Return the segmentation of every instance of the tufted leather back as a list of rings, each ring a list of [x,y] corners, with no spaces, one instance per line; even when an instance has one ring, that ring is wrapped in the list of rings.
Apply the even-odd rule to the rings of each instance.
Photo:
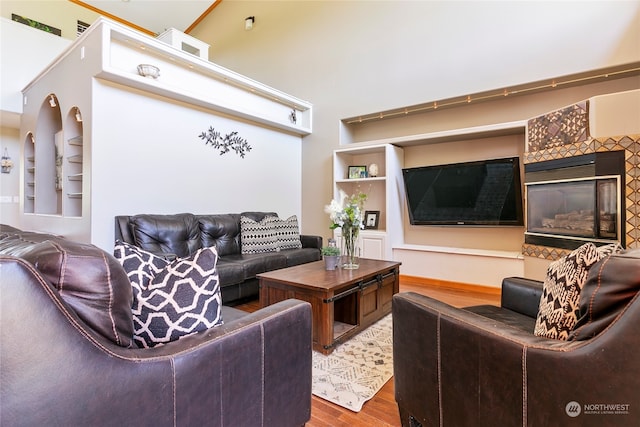
[[[199,223],[195,215],[188,213],[180,213],[171,215],[147,214],[135,215],[130,218],[130,223],[135,245],[146,251],[154,253],[169,253],[174,254],[178,257],[186,257],[195,252],[202,247],[201,244]]]
[[[199,215],[198,219],[201,232],[201,241],[203,247],[208,247],[215,246],[219,256],[221,257],[232,254],[237,254],[241,252],[240,241],[240,214],[217,214],[215,215]]]
[[[279,216],[274,212],[252,212],[221,214],[205,214],[195,215],[190,213],[170,214],[142,214],[131,216],[115,216],[115,238],[137,246],[144,250],[154,253],[167,253],[182,257],[189,256],[201,248],[215,246],[220,257],[241,253],[241,242],[240,217],[245,216],[258,222],[268,216]]]

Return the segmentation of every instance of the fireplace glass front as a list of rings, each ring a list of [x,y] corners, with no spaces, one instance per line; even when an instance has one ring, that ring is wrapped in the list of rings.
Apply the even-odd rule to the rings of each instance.
[[[595,178],[532,183],[527,185],[527,234],[562,238],[562,236],[591,240],[618,240],[619,220],[619,182],[618,177],[599,177]]]

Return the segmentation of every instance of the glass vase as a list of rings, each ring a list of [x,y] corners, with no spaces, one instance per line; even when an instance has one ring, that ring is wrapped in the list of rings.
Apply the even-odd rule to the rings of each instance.
[[[342,226],[342,269],[359,269],[359,252],[358,243],[359,227],[354,227]]]

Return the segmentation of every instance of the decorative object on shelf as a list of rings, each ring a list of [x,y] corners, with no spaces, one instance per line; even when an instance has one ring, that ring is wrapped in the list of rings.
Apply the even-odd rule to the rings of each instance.
[[[159,68],[153,65],[149,64],[139,64],[137,67],[138,72],[141,76],[156,79],[160,76],[160,72]]]
[[[368,170],[368,176],[371,177],[376,177],[378,176],[379,170],[378,165],[375,163],[373,163],[369,165]]]
[[[340,190],[340,200],[332,200],[330,204],[325,206],[325,212],[328,213],[332,222],[330,229],[342,228],[342,251],[343,257],[342,268],[347,269],[355,269],[359,268],[359,264],[358,260],[359,252],[357,245],[359,232],[363,227],[363,211],[364,205],[367,199],[367,195],[359,191],[349,197],[343,190]]]
[[[54,145],[55,151],[55,189],[60,192],[63,188],[63,175],[62,171],[63,165],[63,144],[61,138],[56,138]]]
[[[339,264],[340,258],[340,249],[336,245],[334,240],[332,246],[330,240],[329,246],[323,247],[321,251],[325,262],[325,270],[335,270]]]
[[[365,166],[349,166],[348,169],[348,178],[351,179],[367,178],[367,167]]]
[[[297,122],[297,117],[295,109],[293,109],[290,114],[289,117],[290,121],[294,124],[298,123]]]
[[[250,151],[253,148],[248,144],[247,140],[239,136],[237,131],[234,131],[222,137],[221,134],[212,127],[210,127],[207,132],[202,132],[198,137],[204,140],[206,145],[210,145],[219,150],[221,156],[232,150],[236,152],[241,158],[245,157],[246,152]]]
[[[365,211],[364,218],[365,218],[364,223],[364,228],[367,229],[378,229],[379,219],[380,215],[380,211]]]
[[[5,146],[3,154],[1,158],[1,172],[4,173],[10,173],[12,168],[13,168],[14,164],[10,156],[9,155],[8,150]]]
[[[78,107],[75,107],[75,118],[77,122],[81,122],[83,121],[82,116]]]

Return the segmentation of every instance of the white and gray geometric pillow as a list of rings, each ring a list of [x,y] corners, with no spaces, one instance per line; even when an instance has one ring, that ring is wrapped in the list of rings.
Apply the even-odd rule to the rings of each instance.
[[[176,340],[184,336],[222,324],[221,309],[221,294],[216,266],[218,257],[215,248],[202,248],[189,257],[176,259],[170,263],[159,257],[127,243],[117,242],[114,252],[115,257],[120,260],[128,275],[132,285],[134,296],[132,310],[134,325],[134,340],[139,347],[148,348]]]
[[[277,241],[274,228],[270,217],[266,217],[258,222],[246,216],[241,216],[240,226],[241,236],[241,254],[256,254],[269,252],[273,252],[277,250]]]
[[[534,335],[553,339],[568,340],[570,334],[577,322],[579,311],[580,293],[587,279],[589,268],[602,257],[593,243],[586,243],[567,255],[551,263],[548,268],[539,305],[539,309],[534,330]]]
[[[298,249],[302,248],[302,244],[300,238],[299,226],[297,216],[293,215],[285,220],[272,216],[268,217],[275,233],[277,250],[292,249]]]

